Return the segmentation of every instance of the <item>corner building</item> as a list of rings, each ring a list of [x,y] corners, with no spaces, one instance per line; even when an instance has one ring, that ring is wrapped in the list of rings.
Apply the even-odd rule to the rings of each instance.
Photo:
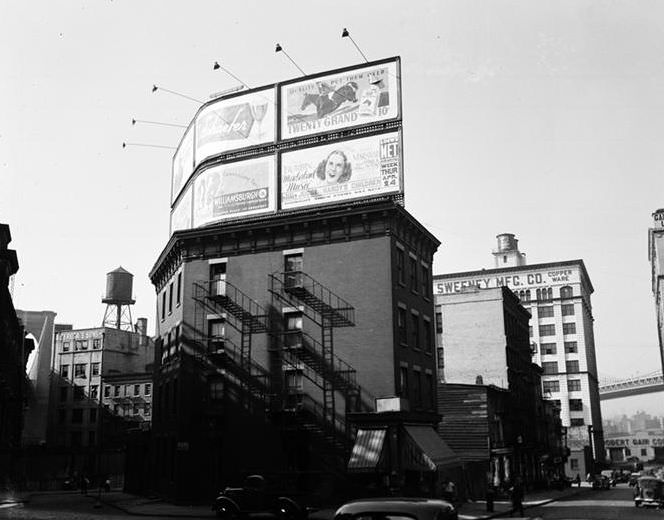
[[[350,412],[375,411],[375,397],[398,396],[408,400],[411,411],[436,412],[436,390],[431,265],[440,242],[395,201],[362,201],[335,207],[280,214],[250,221],[232,222],[174,233],[149,275],[157,291],[158,311],[153,427],[155,483],[159,491],[179,499],[211,496],[225,485],[238,484],[243,473],[259,472],[269,476],[278,473],[281,484],[317,493],[330,488],[323,481],[344,475],[354,435],[346,416]]]
[[[653,227],[649,229],[649,260],[651,264],[652,284],[652,289],[655,302],[661,363],[664,371],[664,262],[664,209],[659,209],[652,214],[653,220]]]
[[[594,340],[592,308],[590,298],[593,288],[583,261],[575,260],[527,265],[525,255],[518,250],[518,242],[512,234],[497,235],[498,247],[493,253],[496,268],[434,276],[434,292],[436,296],[457,293],[474,286],[482,289],[505,286],[512,290],[531,314],[530,337],[533,362],[542,366],[542,392],[544,397],[552,400],[559,406],[562,424],[567,430],[567,447],[571,450],[565,468],[567,476],[583,475],[594,470],[593,464],[604,459],[604,447]],[[447,355],[442,349],[438,349],[439,378],[444,381],[446,377],[444,364]],[[446,327],[441,313],[437,323],[437,333],[442,334]],[[437,319],[441,309],[436,309]]]

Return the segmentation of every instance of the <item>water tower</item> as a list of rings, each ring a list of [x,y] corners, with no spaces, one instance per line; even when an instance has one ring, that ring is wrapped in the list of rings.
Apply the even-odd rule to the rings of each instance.
[[[102,302],[107,304],[102,326],[133,332],[131,312],[131,306],[136,301],[132,299],[133,279],[133,275],[121,267],[120,267],[108,273],[107,273],[105,297],[102,298]]]

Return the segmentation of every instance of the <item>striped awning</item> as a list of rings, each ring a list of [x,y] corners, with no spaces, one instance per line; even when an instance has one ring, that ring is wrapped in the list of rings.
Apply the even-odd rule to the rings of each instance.
[[[405,453],[410,455],[405,461],[405,466],[414,469],[435,471],[438,468],[460,466],[461,462],[459,458],[431,426],[410,425],[406,425],[405,429],[410,439],[411,443],[407,443]]]
[[[348,471],[362,471],[375,470],[380,461],[386,435],[386,429],[358,429],[357,436],[348,465]]]

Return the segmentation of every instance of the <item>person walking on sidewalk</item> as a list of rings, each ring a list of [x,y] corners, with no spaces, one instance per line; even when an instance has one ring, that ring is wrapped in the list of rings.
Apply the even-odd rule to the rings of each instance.
[[[580,487],[581,485],[581,480],[580,475],[578,472],[574,480],[574,481],[577,485],[577,487]]]
[[[517,510],[520,516],[524,516],[523,503],[523,497],[524,493],[522,484],[519,477],[517,477],[514,482],[510,490],[511,501],[512,503],[512,509],[510,515],[511,517]]]

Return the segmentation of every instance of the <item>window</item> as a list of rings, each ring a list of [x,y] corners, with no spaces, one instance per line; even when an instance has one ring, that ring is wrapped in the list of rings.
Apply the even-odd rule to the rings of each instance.
[[[542,365],[543,373],[546,374],[557,374],[558,372],[558,363],[554,361],[555,362],[543,362]]]
[[[397,247],[396,253],[397,275],[397,280],[399,284],[405,285],[405,254],[403,250]]]
[[[61,365],[60,369],[60,373],[61,377],[66,378],[70,377],[69,376],[69,365]]]
[[[89,395],[91,399],[98,399],[99,395],[99,389],[98,385],[91,385],[89,388]]]
[[[424,341],[423,350],[431,354],[433,346],[433,338],[431,324],[430,320],[427,318],[423,318],[424,336]]]
[[[74,377],[77,378],[85,378],[86,376],[86,364],[80,363],[82,364],[75,364],[74,367]]]
[[[527,289],[525,292],[525,300],[526,302],[530,302],[531,298],[531,293],[530,289]]]
[[[75,340],[74,346],[74,350],[77,351],[87,350],[88,348],[88,340]]]
[[[151,404],[149,403],[145,403],[144,406],[144,412],[143,412],[145,416],[150,416],[151,414]]]
[[[170,315],[172,313],[173,301],[173,282],[170,282],[169,286],[168,295],[168,311]]]
[[[140,394],[140,384],[136,384],[134,385],[133,394],[135,396],[139,396]]]
[[[94,424],[97,420],[97,408],[93,408],[89,409],[89,422]]]
[[[421,407],[423,403],[422,386],[422,379],[420,370],[414,370],[414,400],[417,407]]]
[[[435,401],[435,386],[433,377],[434,376],[430,373],[425,374],[427,393],[428,391],[428,405],[430,409],[434,409]]]
[[[300,393],[304,391],[303,382],[303,370],[299,369],[288,369],[284,371],[285,375],[285,380],[288,393]]]
[[[568,380],[568,391],[580,391],[581,389],[581,380],[579,379],[571,379],[573,380]]]
[[[574,304],[563,304],[561,307],[562,312],[562,316],[570,316],[575,314],[574,308]]]
[[[574,342],[564,342],[565,353],[577,353],[578,351],[577,346],[577,342],[573,341]]]
[[[628,448],[624,448],[625,456],[630,456],[631,454],[631,450]]]
[[[139,406],[138,404],[134,404],[133,407],[133,415],[139,415],[140,413]]]
[[[93,340],[93,349],[100,349],[101,347],[101,340],[100,338],[96,338],[94,339]]]
[[[563,323],[563,334],[575,334],[576,332],[576,324],[574,323]]]
[[[208,385],[210,399],[214,401],[222,400],[224,396],[224,384],[223,380],[211,380]],[[144,411],[145,415],[148,415],[148,413]]]
[[[81,424],[83,420],[83,409],[81,408],[74,408],[72,411],[72,424]]]
[[[82,443],[81,440],[82,436],[82,432],[78,431],[73,431],[75,432],[71,432],[70,436],[71,444],[72,447],[80,447]]]
[[[100,373],[100,364],[99,362],[95,362],[91,364],[91,375],[94,376],[98,376]]]
[[[570,411],[583,411],[583,403],[582,399],[570,399],[569,402],[569,407]]]
[[[555,380],[553,381],[544,381],[542,382],[543,386],[543,389],[544,393],[550,392],[548,393],[559,392],[560,390],[559,385],[559,381]]]
[[[550,401],[553,402],[555,407],[559,410],[561,409],[561,400],[557,399]]]
[[[641,456],[647,456],[647,449],[645,448],[641,448]]]
[[[408,371],[407,367],[400,367],[399,372],[399,388],[400,392],[399,393],[400,397],[408,398],[409,391],[408,384]]]
[[[302,338],[303,316],[301,312],[291,312],[284,315],[284,323],[286,334],[284,337],[284,346],[287,348],[302,348]]]
[[[538,317],[541,318],[547,318],[554,317],[554,307],[552,306],[539,306],[538,309]]]
[[[411,314],[411,338],[412,340],[411,347],[415,349],[420,349],[420,324],[419,315],[415,314]]]
[[[146,383],[144,386],[144,395],[148,396],[149,395],[151,394],[151,385],[150,383]]]
[[[443,369],[444,367],[444,349],[441,347],[437,349],[437,365],[439,369]]]
[[[538,301],[551,301],[553,296],[553,293],[552,288],[543,288],[541,289],[537,289],[536,292],[536,297]]]
[[[64,424],[66,421],[66,409],[58,409],[58,423],[60,424]]]
[[[579,372],[579,361],[577,360],[569,360],[567,361],[566,362],[566,371],[569,373]]]
[[[74,400],[81,400],[85,399],[85,394],[84,387],[79,385],[74,385],[73,390],[73,396]]]
[[[120,387],[119,385],[115,385],[114,388],[114,397],[119,397],[120,395]]]
[[[570,469],[574,471],[578,471],[579,469],[579,460],[575,458],[571,458],[570,461]]]
[[[565,286],[560,288],[560,297],[563,298],[569,298],[573,297],[573,288],[570,286]]]
[[[286,289],[294,287],[302,287],[303,283],[303,254],[293,254],[284,256],[285,283]]]
[[[533,327],[531,326],[529,326],[529,337],[533,338]]]
[[[399,307],[397,309],[397,317],[398,339],[401,345],[407,345],[407,336],[406,313],[406,309]]]
[[[166,292],[165,290],[162,294],[162,306],[161,319],[162,321],[165,320],[166,312]]]
[[[66,341],[62,343],[62,351],[64,352],[68,352],[70,349],[70,342],[68,341]]]
[[[435,316],[436,332],[438,334],[442,334],[443,332],[443,322],[442,311],[440,310],[440,306],[436,306]]]
[[[418,288],[417,264],[417,260],[414,257],[409,257],[410,275],[410,288],[412,292],[417,292]]]
[[[96,443],[96,432],[94,431],[89,431],[88,434],[88,446],[94,446]]]
[[[542,343],[540,347],[541,349],[541,353],[544,354],[550,355],[558,353],[557,352],[556,343]]]
[[[59,388],[59,398],[60,402],[64,402],[67,401],[68,397],[68,387],[64,386]]]
[[[583,426],[585,422],[584,423],[584,418],[571,418],[570,421],[570,426],[574,427]]]
[[[177,280],[176,301],[176,305],[180,305],[181,301],[181,288],[182,274],[180,271],[177,276]]]
[[[111,389],[110,385],[106,385],[104,388],[104,397],[110,397]]]
[[[555,335],[555,324],[548,324],[546,325],[540,325],[539,328],[539,336],[551,336]]]
[[[421,274],[420,278],[421,288],[421,293],[423,297],[428,297],[431,289],[431,285],[429,281],[429,268],[425,265],[421,265],[420,268]]]

